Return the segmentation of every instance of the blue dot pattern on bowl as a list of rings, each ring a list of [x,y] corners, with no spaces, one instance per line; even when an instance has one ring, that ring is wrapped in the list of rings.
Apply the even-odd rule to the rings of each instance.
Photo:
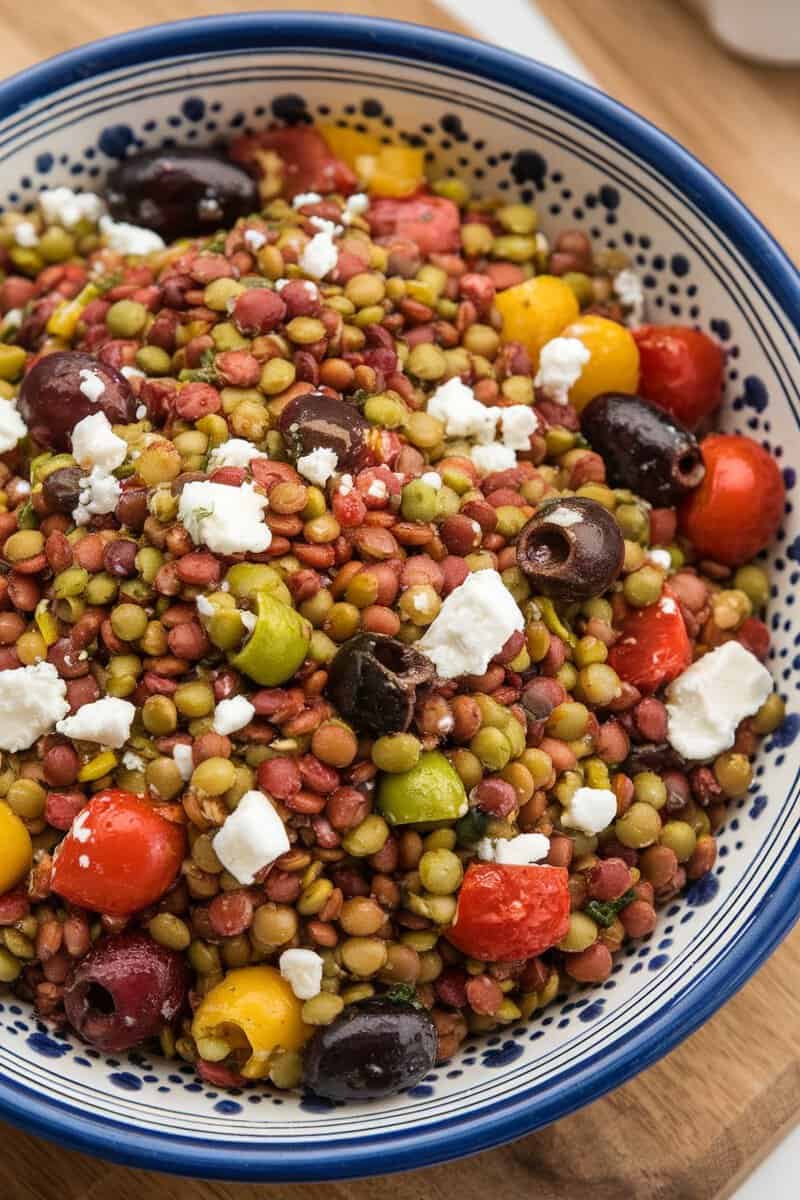
[[[495,91],[464,99],[464,111],[452,112],[448,98],[410,65],[400,78],[383,78],[381,96],[363,83],[360,61],[326,73],[316,61],[317,88],[306,89],[307,61],[283,69],[279,93],[269,100],[271,64],[267,55],[259,88],[220,86],[211,102],[198,81],[175,80],[166,66],[161,73],[173,82],[170,91],[141,84],[139,105],[114,103],[111,117],[88,115],[78,137],[36,143],[20,157],[26,173],[4,198],[5,206],[32,207],[39,189],[65,183],[91,190],[117,160],[140,147],[214,143],[273,121],[290,123],[332,122],[423,148],[432,172],[465,179],[476,191],[536,203],[546,233],[579,224],[589,231],[597,247],[625,251],[642,277],[650,316],[655,322],[684,321],[712,330],[727,348],[727,391],[732,398],[726,426],[756,436],[781,459],[785,438],[771,426],[770,391],[781,389],[783,376],[772,361],[764,365],[749,336],[746,355],[740,342],[748,333],[748,314],[734,303],[700,242],[684,236],[667,211],[646,195],[641,174],[617,158],[609,168],[601,149],[585,138],[577,151],[577,136],[566,122],[553,133],[558,118],[542,103],[526,124],[519,118],[511,136],[498,137]],[[436,1068],[421,1084],[388,1105],[349,1109],[306,1095],[296,1103],[266,1089],[238,1098],[198,1081],[191,1067],[152,1061],[139,1052],[110,1059],[38,1023],[18,1004],[0,1003],[0,1067],[5,1052],[31,1064],[31,1083],[46,1090],[69,1078],[75,1084],[66,1102],[93,1104],[102,1112],[112,1091],[117,1119],[135,1124],[137,1111],[172,1132],[179,1116],[200,1134],[289,1138],[305,1129],[374,1131],[388,1121],[439,1119],[453,1110],[454,1096],[467,1108],[491,1100],[498,1077],[528,1087],[538,1063],[590,1042],[594,1032],[622,1015],[680,959],[694,929],[744,877],[750,849],[738,836],[740,821],[754,826],[766,811],[775,820],[780,801],[767,798],[763,780],[765,764],[778,769],[800,730],[800,715],[792,714],[763,750],[754,787],[720,834],[722,853],[714,873],[693,884],[685,897],[671,905],[651,937],[625,948],[604,988],[578,989],[523,1025],[464,1048],[459,1059]],[[800,687],[799,663],[780,665],[794,636],[793,595],[787,593],[780,608],[774,599],[800,580],[800,533],[789,542],[772,561],[773,597],[772,630],[783,648],[770,652],[780,685]],[[792,514],[796,473],[786,466],[787,516]],[[424,118],[411,118],[411,92]],[[643,214],[643,204],[659,214],[650,221]],[[516,150],[494,149],[510,142]]]

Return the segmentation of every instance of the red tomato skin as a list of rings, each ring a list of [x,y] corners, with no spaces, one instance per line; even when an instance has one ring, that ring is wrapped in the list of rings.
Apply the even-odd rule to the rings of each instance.
[[[725,354],[720,344],[704,333],[685,326],[646,326],[632,330],[640,355],[640,391],[642,396],[662,408],[689,428],[694,429],[720,405],[722,394]]]
[[[453,202],[445,198],[421,192],[403,199],[384,197],[372,198],[367,215],[373,237],[395,237],[415,242],[422,254],[456,252],[460,244],[460,219],[459,210]]]
[[[186,851],[186,838],[183,828],[168,821],[140,797],[124,791],[110,789],[96,794],[81,811],[53,857],[52,889],[70,903],[82,908],[114,916],[126,916],[159,900],[175,880]],[[85,858],[89,860],[89,866],[80,865]]]
[[[565,936],[569,923],[570,903],[567,869],[559,867],[533,865],[527,866],[486,863],[472,863],[467,869],[459,895],[455,921],[445,935],[462,952],[482,961],[505,961],[526,959],[539,955],[556,944]]]
[[[609,650],[608,663],[624,681],[644,692],[653,692],[679,675],[692,663],[692,647],[680,608],[674,596],[666,588],[657,602],[644,608],[631,610],[624,622],[619,640]]]
[[[785,488],[780,469],[771,454],[750,437],[730,434],[711,434],[699,444],[707,472],[700,486],[686,498],[679,511],[679,528],[701,556],[728,566],[738,565],[751,559],[769,543],[777,531],[784,512]]]
[[[251,170],[258,172],[257,151],[272,150],[284,161],[283,197],[290,200],[300,193],[316,192],[324,196],[332,191],[348,195],[356,189],[359,180],[345,162],[332,155],[319,131],[305,126],[292,126],[238,137],[229,148],[230,157]]]

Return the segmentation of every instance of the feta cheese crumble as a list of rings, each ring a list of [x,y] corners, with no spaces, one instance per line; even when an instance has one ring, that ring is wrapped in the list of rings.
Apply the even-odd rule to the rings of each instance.
[[[118,502],[121,490],[120,483],[116,478],[101,467],[97,466],[92,468],[89,476],[79,479],[80,490],[78,504],[72,514],[74,522],[78,525],[88,524],[92,516],[106,514],[114,511]]]
[[[66,697],[66,686],[51,663],[41,662],[36,664],[0,672],[0,749],[11,752],[16,752],[30,747],[70,710]]]
[[[309,1000],[320,993],[323,973],[323,961],[319,954],[310,949],[292,948],[283,952],[279,959],[279,967],[281,975],[290,985],[295,996],[301,1000]]]
[[[537,430],[539,422],[534,409],[526,405],[513,405],[508,407],[499,409],[503,444],[515,450],[526,451],[530,449],[530,437]]]
[[[29,221],[22,221],[15,226],[13,231],[15,240],[18,245],[28,248],[32,248],[38,245],[39,239],[35,226]]]
[[[261,230],[249,229],[244,232],[244,240],[247,247],[251,251],[256,252],[264,246],[267,242],[267,237]]]
[[[330,222],[326,222],[326,227],[315,234],[303,248],[299,257],[298,264],[302,272],[316,280],[320,280],[333,271],[338,262],[338,251],[333,241],[335,226]]]
[[[146,255],[165,248],[165,244],[162,238],[152,230],[124,222],[116,222],[107,216],[101,216],[99,223],[99,228],[110,249],[124,255]]]
[[[212,723],[213,730],[220,735],[229,735],[247,726],[252,721],[256,711],[254,705],[243,696],[238,695],[220,701],[216,707]]]
[[[103,378],[90,368],[85,368],[80,370],[79,375],[79,391],[92,403],[98,403],[105,391],[106,386]]]
[[[214,552],[227,555],[242,552],[260,553],[271,545],[271,532],[263,520],[263,513],[267,505],[267,497],[255,491],[254,484],[246,483],[238,488],[202,480],[193,480],[185,485],[180,498],[178,516],[196,545],[204,545]]]
[[[73,228],[83,219],[95,225],[104,211],[104,204],[100,196],[93,193],[77,193],[66,187],[43,190],[38,197],[39,206],[47,224],[57,224],[68,230]]]
[[[94,742],[116,749],[122,748],[130,735],[130,730],[136,711],[135,705],[126,700],[116,697],[106,696],[94,702],[82,705],[74,714],[59,721],[56,726],[58,732],[75,739]]]
[[[297,210],[308,205],[316,204],[322,201],[322,196],[315,192],[297,194],[292,201],[292,207]]]
[[[590,836],[600,833],[616,819],[617,811],[617,798],[611,790],[588,787],[579,787],[573,794],[562,812],[561,821],[563,826],[577,829]]]
[[[623,306],[628,310],[628,323],[634,326],[643,324],[645,312],[645,297],[642,283],[640,278],[636,272],[630,269],[621,270],[614,278],[612,285],[615,294]]]
[[[500,864],[515,865],[530,865],[541,861],[547,857],[550,847],[550,839],[544,835],[536,833],[522,833],[510,839],[502,839],[482,838],[477,845],[478,857],[483,861],[493,861]]]
[[[546,513],[544,518],[547,523],[554,524],[564,527],[570,527],[581,522],[584,519],[580,512],[570,509],[565,506],[559,506]]]
[[[291,848],[283,822],[266,796],[261,791],[251,790],[241,798],[237,807],[229,816],[213,840],[214,851],[225,869],[241,884],[248,886],[253,883],[257,874]]]
[[[355,217],[363,215],[367,210],[369,206],[369,197],[364,193],[355,193],[346,200],[342,213],[341,218],[343,225],[350,225]]]
[[[72,453],[79,466],[87,470],[98,466],[107,472],[111,472],[123,463],[127,455],[127,443],[121,438],[114,434],[110,422],[101,410],[84,418],[76,424],[72,432]]]
[[[145,760],[132,750],[126,750],[122,757],[122,764],[125,769],[132,771],[137,771],[144,772],[146,765]]]
[[[656,566],[666,571],[670,570],[672,566],[672,557],[668,550],[656,548],[648,551],[647,558]]]
[[[470,448],[470,457],[480,474],[490,474],[494,472],[512,468],[516,465],[517,460],[515,451],[507,446],[495,442],[484,445],[475,445]]]
[[[568,337],[557,337],[546,343],[540,352],[539,367],[534,382],[534,386],[543,390],[549,399],[561,404],[567,404],[569,391],[579,378],[584,367],[591,357],[590,351],[579,339]]]
[[[320,487],[324,487],[326,483],[336,471],[338,461],[336,453],[330,448],[319,447],[299,458],[296,463],[297,471],[312,483]]]
[[[145,378],[145,373],[137,368],[130,366],[123,366],[119,369],[124,378],[129,380],[137,378]],[[146,414],[146,406],[140,405],[136,412],[137,420],[142,419]],[[144,411],[140,416],[139,409],[143,408]]]
[[[186,782],[190,779],[194,769],[192,747],[184,743],[178,743],[173,747],[172,756],[183,781]]]
[[[500,410],[489,408],[476,399],[471,388],[464,384],[459,378],[454,376],[435,390],[428,403],[427,412],[444,424],[446,437],[455,438],[473,438],[482,444],[490,444],[494,439]]]
[[[0,453],[4,453],[14,448],[20,440],[27,435],[27,427],[18,411],[14,400],[2,398],[0,402]]]
[[[439,473],[435,471],[427,471],[420,476],[420,481],[438,491],[442,486],[442,479]]]
[[[232,438],[220,445],[213,448],[209,456],[208,465],[209,472],[228,466],[235,467],[247,467],[253,459],[269,457],[265,452],[257,449],[251,442],[241,438]]]
[[[773,680],[766,667],[737,641],[731,640],[698,659],[670,684],[666,694],[668,721],[667,741],[687,760],[700,761],[713,758],[733,745],[737,727],[742,720],[755,714],[773,690]]]
[[[352,475],[348,474],[345,474],[340,477],[338,491],[343,496],[349,495],[353,490],[354,485]]]
[[[440,676],[451,679],[465,674],[482,675],[487,669],[490,661],[503,647],[513,633],[524,628],[523,616],[516,602],[504,584],[499,573],[493,570],[482,570],[473,573],[446,598],[439,613],[415,647],[433,661]]]

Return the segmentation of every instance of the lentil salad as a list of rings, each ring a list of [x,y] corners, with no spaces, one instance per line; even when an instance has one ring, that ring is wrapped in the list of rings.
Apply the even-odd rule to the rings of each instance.
[[[595,252],[583,231],[563,230],[550,246],[530,205],[477,200],[458,179],[425,180],[421,153],[342,128],[290,128],[241,137],[223,152],[144,152],[124,161],[109,179],[105,199],[60,189],[43,193],[38,212],[3,218],[0,347],[0,538],[4,573],[0,580],[0,981],[101,1050],[118,1053],[152,1038],[219,1087],[264,1081],[340,1100],[392,1094],[456,1052],[464,1036],[532,1017],[564,987],[605,981],[622,944],[654,930],[657,908],[713,868],[726,803],[747,791],[758,736],[778,727],[784,710],[766,671],[768,576],[752,560],[773,536],[784,507],[778,466],[754,440],[710,432],[722,391],[723,351],[700,330],[645,325],[640,282],[618,252]]]

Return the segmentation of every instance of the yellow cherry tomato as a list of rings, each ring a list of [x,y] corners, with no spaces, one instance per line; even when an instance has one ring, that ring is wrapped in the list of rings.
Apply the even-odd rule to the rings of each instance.
[[[619,323],[597,315],[590,314],[580,318],[563,330],[563,336],[579,339],[589,351],[591,356],[569,393],[569,400],[579,412],[596,396],[608,392],[632,394],[637,391],[639,380],[639,351],[631,332]]]
[[[424,153],[421,149],[400,145],[384,145],[376,136],[337,126],[323,126],[320,131],[331,152],[350,166],[372,194],[399,198],[413,194],[425,182],[424,163]]]
[[[334,156],[344,161],[351,169],[356,170],[356,161],[359,156],[379,154],[382,148],[382,144],[378,137],[349,128],[344,128],[333,125],[322,125],[319,130],[329,149]]]
[[[518,341],[526,347],[531,357],[533,370],[537,370],[540,351],[545,343],[560,335],[567,325],[576,320],[580,310],[574,291],[558,276],[539,275],[498,293],[494,302],[503,319],[502,337],[504,341]]]
[[[27,829],[22,821],[7,804],[0,802],[0,894],[4,894],[22,880],[29,870],[32,862],[32,843]]]
[[[250,1050],[250,1056],[240,1071],[247,1079],[259,1079],[268,1076],[271,1059],[277,1050],[298,1051],[314,1030],[302,1021],[301,1012],[302,1004],[278,970],[270,966],[251,966],[230,971],[223,980],[209,991],[196,1010],[191,1031],[195,1041],[211,1038],[223,1039],[234,1050]]]

